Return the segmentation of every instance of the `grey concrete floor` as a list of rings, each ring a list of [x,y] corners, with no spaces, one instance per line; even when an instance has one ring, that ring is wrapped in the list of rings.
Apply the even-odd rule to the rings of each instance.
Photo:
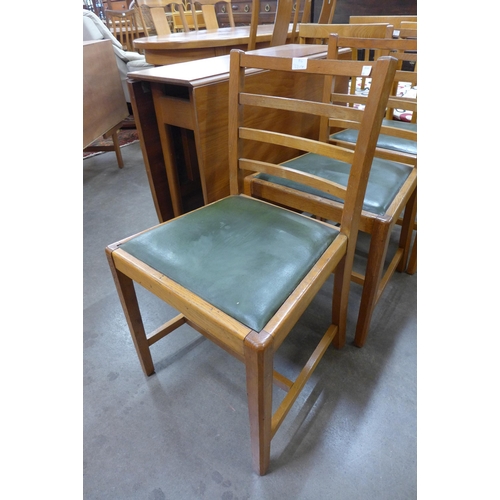
[[[330,348],[272,441],[270,471],[262,478],[252,471],[243,365],[186,326],[151,347],[157,373],[148,378],[143,375],[129,334],[104,253],[106,245],[158,223],[138,142],[122,148],[125,167],[118,170],[114,153],[106,153],[83,160],[84,322],[83,379],[84,496],[85,500],[244,499],[268,500],[277,499],[399,500],[417,498],[417,322],[416,317],[417,275],[395,274],[376,309],[367,343],[361,350],[351,344],[360,291],[358,285],[352,285],[349,310],[348,345],[341,351]],[[280,350],[277,369],[292,378],[328,325],[331,281],[325,285]],[[175,313],[172,309],[139,288],[138,293],[147,329],[153,329]],[[274,401],[277,405],[284,393],[276,388]]]

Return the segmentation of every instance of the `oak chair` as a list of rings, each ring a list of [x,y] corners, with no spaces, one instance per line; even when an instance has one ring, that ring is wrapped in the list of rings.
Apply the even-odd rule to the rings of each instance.
[[[234,28],[235,26],[234,18],[232,10],[231,0],[195,0],[191,2],[192,8],[191,6],[192,11],[196,11],[196,6],[200,5],[205,24],[207,30],[213,30],[219,28],[215,6],[219,3],[225,4],[223,8],[227,11],[230,27]],[[197,16],[193,16],[195,30],[199,29],[197,21]]]
[[[385,57],[372,64],[372,90],[364,111],[331,105],[329,99],[333,76],[360,76],[365,63],[330,60],[308,60],[295,70],[296,59],[257,55],[233,49],[230,56],[229,107],[230,111],[228,144],[229,152],[230,196],[108,246],[106,251],[119,295],[143,371],[147,376],[155,372],[150,346],[183,324],[188,324],[245,364],[253,467],[258,474],[265,474],[269,466],[271,440],[329,345],[343,346],[345,341],[346,314],[352,262],[366,183],[396,64],[395,58]],[[252,172],[272,172],[275,176],[291,177],[311,186],[334,193],[345,200],[339,227],[257,199],[250,194],[241,194],[245,179]],[[332,323],[294,382],[274,371],[274,355],[317,293],[335,270],[332,300]],[[347,151],[332,144],[259,128],[262,124],[252,119],[252,109],[261,107],[271,112],[286,112],[298,119],[305,114],[327,119],[346,113],[355,121],[361,120],[362,147]],[[253,160],[252,155],[260,143],[270,143],[289,151],[289,157],[320,152],[329,158],[340,158],[350,163],[351,170],[347,187],[293,171],[282,165]],[[250,68],[267,71],[303,72],[325,80],[325,102],[310,102],[291,95],[267,95],[262,87],[252,94],[246,85],[246,70]],[[178,310],[180,314],[155,331],[150,337],[146,336],[133,283],[139,284]],[[287,392],[278,409],[272,414],[273,379],[276,384]],[[243,146],[250,141],[249,154],[242,157]]]
[[[348,37],[340,36],[335,39],[332,50],[337,52],[341,48],[350,48],[354,56],[358,51],[362,51],[366,54],[372,52],[376,58],[382,55],[390,55],[398,59],[398,69],[396,73],[387,108],[386,117],[382,125],[381,133],[378,142],[379,154],[388,159],[394,159],[398,161],[404,161],[416,165],[417,149],[417,98],[397,95],[399,83],[408,83],[415,88],[417,84],[417,71],[407,71],[402,69],[404,62],[413,63],[416,69],[417,55],[417,39],[367,38]],[[349,127],[332,135],[330,139],[346,147],[352,146],[357,140],[357,131]],[[410,123],[394,119],[394,109],[404,109],[412,112],[412,119]],[[357,86],[351,81],[350,93],[354,94]],[[356,104],[361,104],[364,96],[358,96],[355,100]],[[355,103],[351,99],[351,104]]]
[[[359,347],[363,346],[366,340],[373,311],[378,300],[389,279],[397,268],[402,272],[407,261],[415,217],[417,171],[414,165],[384,158],[376,157],[373,162],[360,221],[360,230],[371,235],[365,274],[351,272],[352,281],[363,286],[362,298],[357,320],[354,344]],[[251,195],[275,203],[280,203],[290,208],[299,210],[308,201],[307,210],[321,218],[338,222],[342,216],[343,202],[333,194],[310,189],[299,181],[291,179],[279,179],[267,174],[256,174],[249,182]],[[343,183],[346,167],[342,162],[333,161],[320,153],[306,155],[289,161],[285,164],[293,169],[334,182]],[[398,247],[382,279],[382,274],[392,229],[404,211]],[[329,120],[323,120],[321,127],[321,139],[328,142],[330,128],[352,128],[348,119],[337,116]],[[346,93],[334,92],[330,97],[333,103],[353,102],[360,97]],[[331,35],[328,57],[337,57],[337,35]],[[359,146],[363,139],[359,138],[350,148]]]
[[[133,40],[139,37],[139,33],[138,24],[135,11],[133,9],[124,11],[110,10],[105,11],[108,26],[114,37],[121,43],[125,50],[134,51]]]
[[[332,50],[348,47],[354,52],[360,50],[367,52],[371,50],[376,58],[381,55],[390,55],[397,58],[399,62],[387,108],[386,117],[383,121],[377,145],[378,156],[383,158],[406,162],[416,167],[417,163],[417,97],[398,96],[398,86],[401,82],[408,83],[415,88],[417,84],[417,39],[412,37],[407,39],[362,39],[339,37]],[[357,139],[357,131],[349,128],[331,135],[329,139],[338,144],[351,148]],[[412,274],[416,273],[417,251],[416,239],[408,259],[407,273]],[[394,113],[397,108],[412,111],[412,118],[410,123],[394,119]],[[388,270],[380,282],[379,297],[390,277]],[[404,224],[404,219],[401,217],[395,222],[400,225]],[[364,343],[361,331],[358,337],[358,342]],[[412,70],[402,70],[405,62]],[[417,231],[417,223],[413,221],[413,230]],[[397,270],[401,270],[405,267],[401,264]],[[404,232],[411,239],[411,233]],[[416,203],[412,210],[416,213]],[[406,249],[409,242],[403,244]],[[352,85],[351,92],[355,91]],[[402,21],[401,26],[406,24]],[[360,282],[363,277],[359,277]]]
[[[136,0],[136,3],[143,27],[153,24],[156,35],[164,35],[171,34],[172,31],[167,16],[168,9],[172,15],[174,14],[178,15],[182,24],[182,28],[186,32],[190,31],[185,14],[185,10],[183,0]],[[153,35],[151,31],[148,35]]]

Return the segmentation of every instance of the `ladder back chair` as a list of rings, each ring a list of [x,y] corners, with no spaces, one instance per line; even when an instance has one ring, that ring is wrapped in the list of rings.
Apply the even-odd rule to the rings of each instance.
[[[364,111],[331,105],[328,98],[335,75],[354,77],[361,74],[366,63],[330,60],[301,60],[298,69],[294,58],[264,56],[233,50],[230,57],[229,107],[230,111],[228,141],[230,184],[230,196],[108,246],[106,251],[118,292],[143,371],[147,376],[154,373],[150,346],[185,323],[245,363],[253,469],[259,474],[264,475],[269,467],[271,440],[329,345],[343,347],[350,274],[365,188],[380,126],[394,76],[396,60],[388,56],[372,63],[372,90]],[[242,192],[246,177],[253,172],[270,172],[274,175],[298,179],[305,184],[334,193],[345,200],[339,227],[255,198]],[[281,375],[274,368],[275,353],[334,270],[331,324],[295,381]],[[351,151],[320,141],[260,128],[262,120],[252,120],[252,111],[259,108],[298,117],[312,116],[319,121],[347,113],[355,121],[361,120],[363,146]],[[259,143],[273,144],[290,152],[288,158],[306,152],[323,154],[330,158],[341,158],[352,166],[347,187],[292,170],[283,165],[251,159]],[[301,72],[325,82],[323,95],[328,101],[310,102],[293,95],[269,96],[261,85],[256,89],[247,83],[250,68],[264,71]],[[168,321],[150,336],[146,335],[133,282],[139,284],[179,311],[179,315]],[[277,410],[272,414],[273,380],[286,394]]]
[[[383,123],[378,143],[379,152],[382,157],[399,161],[404,161],[416,165],[417,147],[417,98],[412,96],[398,95],[399,85],[404,83],[413,87],[417,87],[417,70],[407,71],[401,69],[404,62],[413,63],[412,67],[416,69],[417,55],[417,39],[367,38],[346,37],[340,36],[335,39],[332,56],[338,58],[338,50],[342,48],[350,48],[355,56],[357,51],[363,51],[367,55],[371,50],[376,58],[382,55],[390,55],[398,59],[398,68],[389,100],[385,119]],[[350,127],[333,134],[329,138],[346,147],[350,147],[357,141],[357,131]],[[362,94],[367,91],[362,82],[355,99],[343,96],[347,104],[356,105],[362,104],[365,98]],[[407,110],[412,113],[411,123],[394,119],[395,109]],[[351,95],[356,93],[357,84],[351,81],[350,90]]]
[[[352,280],[363,287],[361,303],[356,324],[354,344],[359,347],[363,346],[366,340],[374,308],[388,280],[396,270],[403,272],[408,258],[416,207],[416,169],[414,164],[377,157],[373,161],[363,206],[359,229],[370,235],[370,245],[364,274],[352,271],[351,276]],[[321,218],[338,222],[342,214],[343,206],[342,200],[333,194],[319,190],[313,190],[296,180],[288,179],[281,179],[265,174],[259,174],[252,177],[249,189],[253,196],[299,210],[308,201],[307,211]],[[285,164],[293,169],[341,184],[347,168],[342,161],[333,161],[320,153],[306,155],[289,161]],[[403,211],[404,213],[398,247],[383,278],[382,274],[391,233]],[[337,116],[329,120],[322,120],[320,138],[328,143],[331,128],[340,130],[351,127],[349,120]],[[332,93],[330,97],[333,103],[345,105],[347,109],[356,109],[346,105],[360,98],[347,93]],[[331,35],[332,42],[329,46],[329,57],[337,57],[336,46],[337,35]],[[346,150],[360,146],[360,138]]]
[[[406,162],[416,167],[417,163],[417,97],[403,95],[399,85],[403,84],[415,89],[417,85],[417,37],[406,39],[361,39],[342,37],[338,37],[333,50],[348,47],[353,51],[362,50],[367,51],[372,50],[375,57],[382,55],[391,55],[399,60],[391,95],[389,99],[386,114],[377,143],[377,155],[382,158]],[[331,135],[329,140],[346,147],[351,147],[357,139],[357,130],[349,128]],[[416,238],[409,257],[406,271],[410,274],[416,273],[417,250]],[[396,108],[411,113],[411,122],[394,119]],[[400,217],[396,222],[400,225],[404,224],[404,219]],[[363,343],[361,329],[357,341]],[[380,283],[387,283],[389,276],[385,276]],[[417,224],[415,220],[412,227],[416,232]],[[404,66],[411,70],[403,70]],[[412,208],[416,213],[416,205]],[[397,270],[402,269],[402,264]],[[402,21],[401,26],[406,24]]]

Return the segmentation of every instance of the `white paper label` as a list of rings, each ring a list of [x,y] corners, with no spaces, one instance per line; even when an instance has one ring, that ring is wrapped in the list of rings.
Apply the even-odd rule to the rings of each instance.
[[[300,70],[307,69],[307,58],[293,58],[292,61],[292,70]]]
[[[371,72],[371,66],[363,66],[363,68],[361,74],[363,76],[369,76]]]

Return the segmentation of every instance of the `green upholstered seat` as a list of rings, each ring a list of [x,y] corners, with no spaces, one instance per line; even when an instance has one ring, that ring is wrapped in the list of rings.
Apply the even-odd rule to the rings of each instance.
[[[339,233],[335,229],[289,211],[252,199],[240,196],[231,196],[146,232],[122,244],[121,248],[254,330],[260,331],[299,283]]]
[[[380,134],[377,142],[377,146],[384,149],[415,155],[417,154],[417,142],[407,139],[395,137],[385,134]],[[351,129],[347,129],[331,135],[329,139],[352,143],[356,143],[359,131]],[[417,124],[395,120],[391,120],[383,119],[383,125],[417,132]]]
[[[408,177],[412,170],[410,166],[386,160],[374,158],[371,169],[363,205],[363,210],[379,215],[384,214]],[[350,170],[350,164],[312,153],[308,153],[284,163],[288,167],[303,171],[337,183],[346,187]],[[283,185],[326,198],[341,202],[338,198],[325,192],[314,189],[295,182],[265,174],[259,174],[258,178]]]

